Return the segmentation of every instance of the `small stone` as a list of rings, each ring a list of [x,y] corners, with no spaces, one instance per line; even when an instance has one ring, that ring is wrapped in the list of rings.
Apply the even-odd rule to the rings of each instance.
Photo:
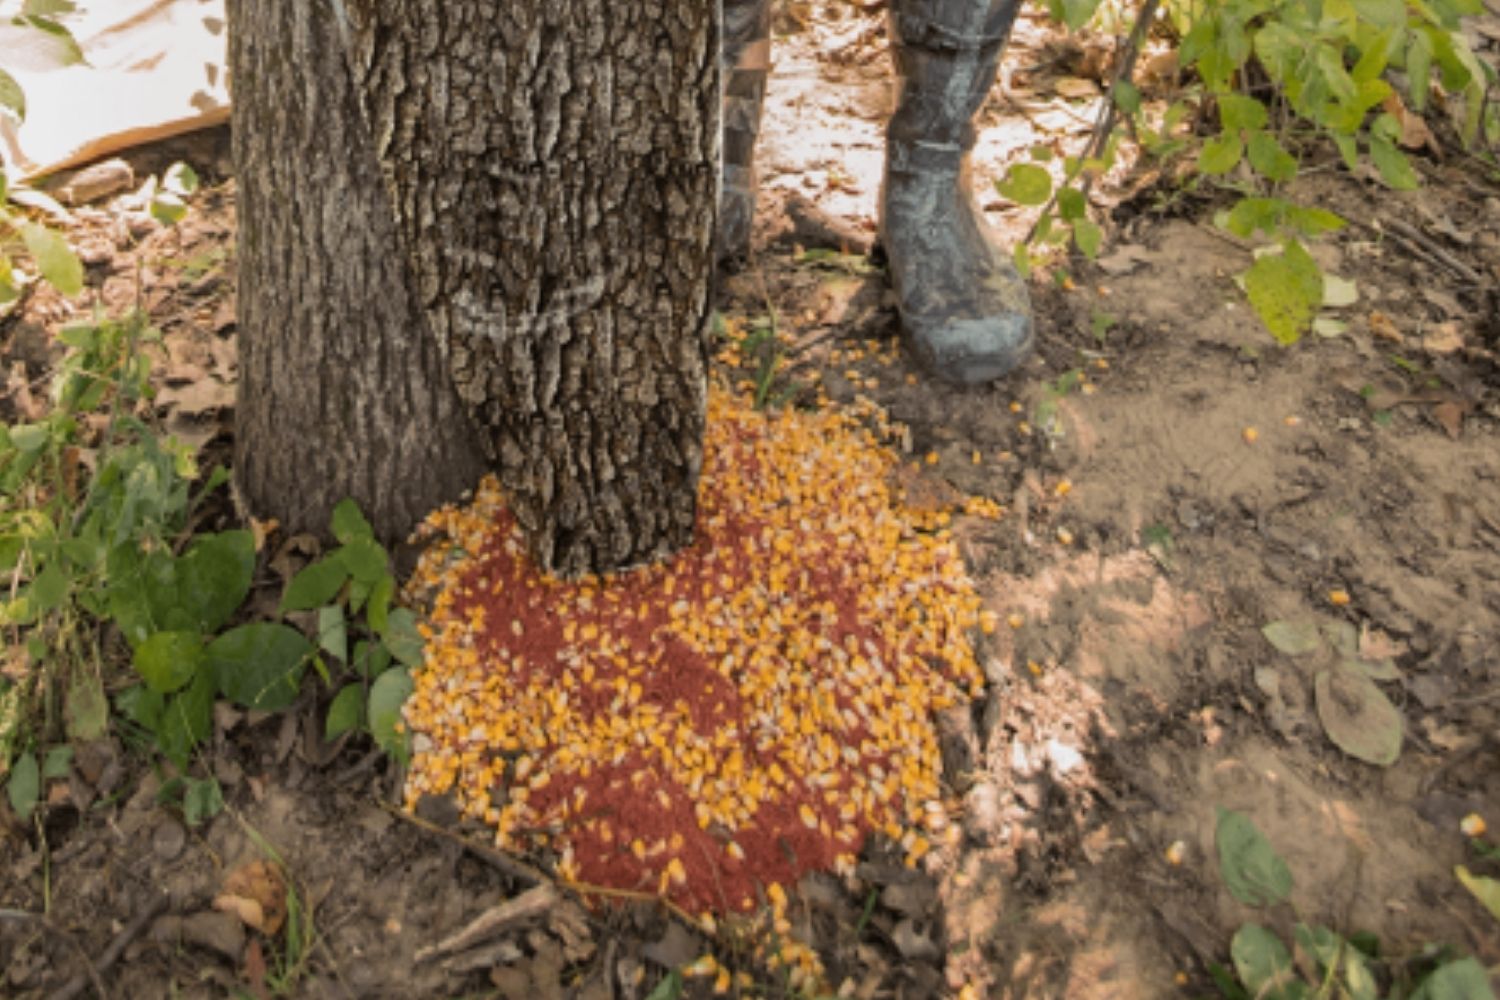
[[[240,961],[245,943],[245,931],[240,921],[227,913],[205,911],[183,918],[181,925],[182,938],[185,942],[199,946],[216,953],[236,964]]]
[[[186,835],[183,827],[176,819],[167,818],[158,824],[152,834],[152,849],[155,856],[162,861],[167,862],[175,860],[181,853],[185,845]]]

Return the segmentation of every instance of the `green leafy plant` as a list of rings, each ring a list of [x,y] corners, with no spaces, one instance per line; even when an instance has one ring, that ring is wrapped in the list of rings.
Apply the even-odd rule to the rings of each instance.
[[[1208,970],[1225,1000],[1381,1000],[1494,1000],[1485,968],[1473,958],[1454,958],[1442,949],[1432,949],[1415,962],[1398,961],[1382,955],[1378,938],[1358,932],[1346,937],[1326,927],[1294,919],[1290,940],[1259,923],[1246,923],[1236,931],[1230,945],[1231,968],[1215,965]],[[1221,875],[1234,898],[1249,907],[1270,908],[1287,904],[1295,882],[1288,866],[1248,816],[1240,812],[1219,809],[1215,837]]]
[[[397,588],[385,549],[374,538],[372,529],[352,500],[344,500],[332,511],[331,530],[340,547],[305,567],[290,580],[282,598],[282,611],[316,612],[318,648],[312,659],[325,681],[332,683],[334,676],[323,657],[333,659],[344,681],[329,705],[325,723],[325,738],[332,739],[352,730],[368,731],[379,747],[404,764],[410,756],[409,736],[398,726],[402,706],[414,687],[408,669],[421,663],[423,644],[415,615],[410,609],[391,606]]]
[[[1016,163],[998,186],[1002,195],[1026,206],[1046,206],[1028,242],[1034,246],[1069,242],[1091,258],[1101,243],[1098,226],[1087,219],[1089,184],[1116,162],[1114,119],[1123,114],[1143,152],[1159,159],[1191,157],[1196,182],[1221,186],[1239,197],[1217,223],[1238,237],[1268,241],[1239,280],[1254,310],[1278,342],[1292,344],[1309,329],[1326,299],[1325,278],[1303,241],[1342,227],[1345,221],[1326,210],[1294,204],[1284,190],[1299,175],[1309,139],[1326,138],[1351,171],[1365,164],[1393,191],[1414,189],[1420,178],[1401,145],[1436,84],[1449,97],[1463,143],[1500,136],[1500,117],[1486,98],[1496,72],[1475,57],[1462,31],[1462,18],[1484,12],[1481,0],[1185,0],[1145,0],[1092,142],[1083,156],[1063,157],[1060,182],[1054,181],[1050,148],[1033,149],[1030,162]],[[1179,64],[1192,72],[1192,80],[1165,109],[1148,109],[1130,78],[1134,59],[1160,7],[1180,41]],[[1076,30],[1098,14],[1101,0],[1047,0],[1052,15]],[[1017,249],[1018,264],[1026,269],[1032,252],[1026,244]],[[1405,99],[1386,77],[1405,80]]]

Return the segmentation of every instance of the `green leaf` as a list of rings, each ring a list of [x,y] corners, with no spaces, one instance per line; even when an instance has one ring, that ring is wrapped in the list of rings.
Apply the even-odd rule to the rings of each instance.
[[[231,629],[210,643],[207,652],[220,692],[241,706],[269,711],[285,708],[295,700],[313,646],[301,633],[286,625],[277,623],[255,623]]]
[[[40,792],[40,771],[35,756],[30,753],[24,753],[17,757],[12,766],[7,788],[8,799],[12,809],[23,822],[29,820],[39,800]]]
[[[1336,933],[1325,927],[1298,923],[1295,928],[1295,936],[1298,945],[1317,961],[1319,975],[1327,977],[1330,972],[1342,979],[1347,992],[1347,1000],[1378,1000],[1378,991],[1373,975],[1360,952]]]
[[[188,196],[196,192],[200,186],[200,180],[197,174],[189,164],[179,161],[169,166],[162,179],[162,188],[180,196]]]
[[[331,515],[331,528],[335,538],[342,544],[347,544],[358,538],[374,539],[373,529],[362,513],[357,503],[351,499],[346,498],[336,505]]]
[[[178,195],[169,191],[158,190],[150,199],[149,210],[151,217],[164,226],[173,226],[182,221],[188,215],[188,207],[184,200]]]
[[[361,640],[356,643],[353,655],[353,665],[360,675],[368,679],[378,675],[388,668],[392,661],[392,654],[384,643]]]
[[[80,742],[89,742],[102,738],[108,730],[108,704],[100,677],[89,670],[78,670],[74,675],[69,685],[65,705],[65,727],[69,739]]]
[[[404,764],[409,757],[409,733],[397,731],[396,726],[401,720],[402,706],[415,688],[409,673],[401,669],[392,669],[381,674],[371,686],[368,705],[368,717],[371,731],[378,746]]]
[[[397,660],[408,666],[419,666],[423,661],[423,650],[425,642],[416,627],[417,619],[413,612],[405,608],[397,608],[390,611],[386,630],[381,635],[384,645]]]
[[[333,553],[333,557],[340,559],[353,578],[359,581],[371,584],[377,582],[386,574],[389,558],[384,548],[370,538],[356,537]]]
[[[1335,669],[1319,672],[1314,680],[1318,717],[1329,738],[1346,754],[1378,766],[1388,766],[1397,760],[1402,748],[1404,727],[1400,713],[1379,688],[1362,670],[1349,669],[1341,665]]]
[[[1269,132],[1257,131],[1251,135],[1248,145],[1248,157],[1253,168],[1263,176],[1274,182],[1290,181],[1296,176],[1298,165],[1296,158],[1286,151]]]
[[[1231,957],[1241,983],[1258,1000],[1292,1000],[1307,996],[1306,986],[1299,980],[1288,948],[1273,932],[1254,924],[1246,924],[1237,931],[1231,942]]]
[[[1340,230],[1346,225],[1346,220],[1335,213],[1321,208],[1310,208],[1289,203],[1286,208],[1285,221],[1306,235],[1313,235]]]
[[[26,114],[26,103],[24,91],[12,75],[0,68],[0,108],[13,114],[18,121],[24,121]]]
[[[393,576],[386,574],[373,586],[369,599],[366,615],[369,626],[376,634],[382,634],[387,630],[390,606],[395,590],[396,582]]]
[[[64,236],[40,224],[25,222],[19,226],[25,244],[43,277],[65,296],[76,295],[83,289],[83,270],[81,262],[72,250]]]
[[[47,752],[41,767],[41,775],[43,780],[55,780],[67,777],[72,763],[74,752],[71,746],[64,745],[55,747]]]
[[[1302,656],[1318,651],[1322,646],[1322,641],[1317,623],[1309,620],[1278,620],[1263,626],[1262,633],[1270,644],[1284,654],[1291,656]]]
[[[1234,897],[1248,906],[1267,906],[1280,902],[1290,894],[1293,884],[1292,875],[1284,862],[1245,813],[1219,808],[1215,837],[1218,850],[1221,874]]]
[[[188,779],[183,797],[182,805],[184,822],[190,827],[195,827],[219,814],[225,808],[221,787],[215,779],[211,777],[203,779]]]
[[[32,605],[36,613],[43,614],[60,606],[66,599],[71,589],[72,582],[66,573],[54,562],[50,562],[33,581],[29,591]]]
[[[1290,241],[1282,254],[1261,256],[1244,275],[1245,288],[1251,304],[1258,316],[1277,341],[1285,345],[1295,343],[1309,326],[1323,299],[1322,275],[1316,263],[1298,242]]]
[[[1092,260],[1096,257],[1102,243],[1102,231],[1098,225],[1087,219],[1078,219],[1073,224],[1073,236],[1078,249],[1088,258]]]
[[[330,603],[349,577],[349,572],[343,560],[335,553],[312,563],[305,567],[292,578],[283,595],[281,606],[282,611],[310,610]]]
[[[1500,882],[1492,878],[1472,875],[1465,866],[1461,865],[1455,867],[1455,875],[1464,886],[1489,912],[1496,920],[1500,922]]]
[[[9,440],[14,447],[23,454],[29,454],[39,451],[48,441],[50,436],[48,427],[44,424],[18,424],[7,427]]]
[[[133,655],[134,667],[151,690],[161,694],[170,694],[189,684],[203,667],[206,659],[202,636],[196,632],[182,631],[162,631],[152,635],[136,648]]]
[[[364,687],[356,682],[344,686],[329,705],[325,726],[325,739],[330,741],[342,734],[358,727],[363,721],[364,697]]]
[[[1433,59],[1433,46],[1428,36],[1424,32],[1416,31],[1411,33],[1405,57],[1411,109],[1419,113],[1425,110],[1431,85],[1431,71]]]
[[[1412,994],[1411,1000],[1495,1000],[1495,995],[1489,984],[1489,977],[1485,967],[1473,958],[1469,957],[1444,964],[1427,977],[1416,992]]]
[[[1223,128],[1226,132],[1242,130],[1259,130],[1264,128],[1268,120],[1268,111],[1264,104],[1257,99],[1237,94],[1224,94],[1218,96],[1219,115]]]
[[[320,647],[341,662],[348,662],[348,645],[346,620],[342,606],[335,604],[321,607],[318,612],[318,626],[317,631]]]
[[[1239,163],[1243,155],[1243,145],[1239,134],[1224,133],[1205,142],[1199,156],[1199,168],[1201,172],[1211,175],[1219,175],[1227,173]]]
[[[1057,196],[1057,205],[1060,216],[1065,220],[1072,221],[1085,218],[1087,213],[1087,200],[1081,191],[1075,188],[1066,187],[1059,190]]]
[[[1419,180],[1407,157],[1391,140],[1372,134],[1370,138],[1370,151],[1371,159],[1382,179],[1390,188],[1397,190],[1413,190],[1419,186]]]
[[[130,721],[152,733],[158,732],[161,724],[161,716],[165,702],[163,696],[151,690],[142,683],[125,689],[116,696],[116,705],[120,713]]]
[[[680,971],[674,969],[669,971],[663,979],[659,981],[645,1000],[679,1000],[682,995],[684,984],[683,976]]]
[[[1127,80],[1116,80],[1110,91],[1110,95],[1116,106],[1127,115],[1134,115],[1139,112],[1141,105],[1141,95],[1139,90]]]
[[[996,182],[996,187],[1000,194],[1010,200],[1024,206],[1042,206],[1051,198],[1052,187],[1052,176],[1045,168],[1029,163],[1016,163],[1010,167],[1004,179]]]
[[[253,537],[249,531],[229,531],[201,537],[175,565],[179,603],[193,616],[202,632],[211,633],[225,625],[249,594],[255,568],[255,553]]]

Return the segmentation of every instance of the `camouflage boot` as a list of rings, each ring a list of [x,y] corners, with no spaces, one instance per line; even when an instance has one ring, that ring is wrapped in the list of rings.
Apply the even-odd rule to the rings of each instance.
[[[887,131],[887,154],[881,206],[881,236],[906,338],[917,359],[940,379],[961,384],[984,383],[1009,373],[1033,346],[1033,332],[1028,293],[1008,254],[999,249],[972,202],[967,162],[976,137],[972,119],[986,99],[1021,0],[890,0],[890,35],[897,76],[897,104]]]
[[[722,68],[723,78],[723,144],[719,226],[716,244],[716,260],[721,263],[743,259],[749,252],[755,204],[754,145],[759,132],[770,54],[770,0],[723,0]]]

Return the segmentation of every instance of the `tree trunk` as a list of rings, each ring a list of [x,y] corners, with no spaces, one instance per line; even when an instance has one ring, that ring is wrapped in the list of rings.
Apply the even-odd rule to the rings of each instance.
[[[718,4],[709,0],[351,0],[355,66],[401,229],[429,322],[540,564],[567,575],[650,561],[691,540],[704,418],[719,140]]]
[[[322,0],[233,0],[228,4],[233,92],[233,140],[238,188],[238,314],[240,374],[235,463],[237,486],[253,514],[278,519],[286,531],[325,534],[333,505],[347,496],[356,499],[386,543],[401,541],[425,514],[477,484],[486,463],[410,285],[390,206],[346,61],[336,56],[343,44],[332,6]]]

